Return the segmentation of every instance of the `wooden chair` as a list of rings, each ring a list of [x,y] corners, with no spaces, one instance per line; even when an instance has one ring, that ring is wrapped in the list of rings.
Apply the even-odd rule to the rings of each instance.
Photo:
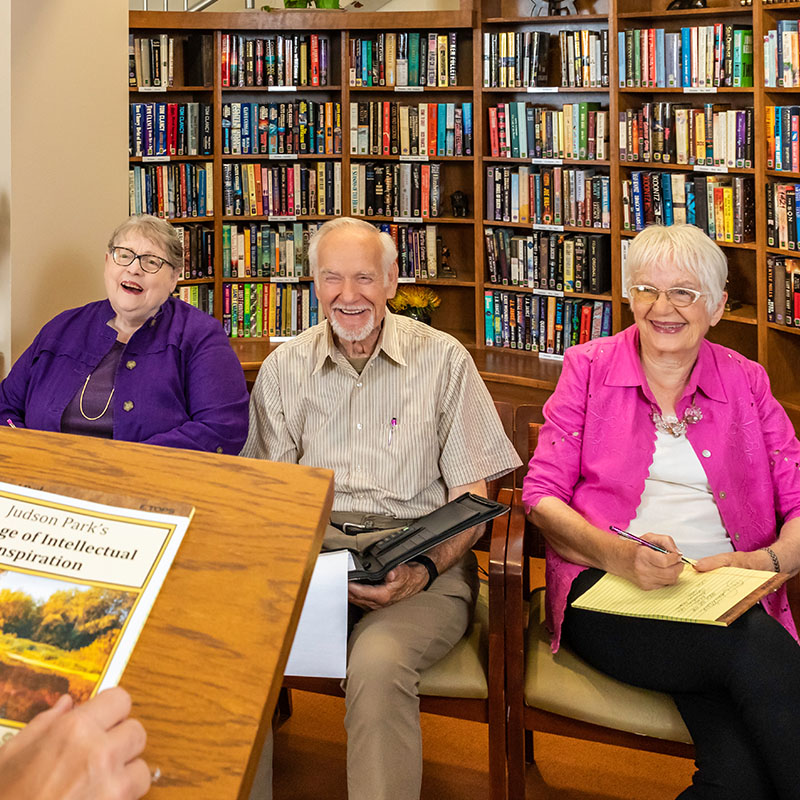
[[[531,558],[544,556],[544,540],[537,528],[526,520],[521,500],[521,490],[516,488],[509,532],[505,570],[506,633],[506,675],[508,784],[510,800],[522,800],[525,796],[525,763],[533,763],[533,730],[690,758],[695,757],[690,735],[671,698],[665,694],[636,688],[620,682],[594,669],[563,645],[555,656],[550,650],[550,637],[544,623],[544,587],[531,590],[528,567]],[[531,457],[537,441],[540,424],[530,423],[527,433],[527,457]]]
[[[488,724],[490,800],[506,800],[506,766],[504,672],[505,643],[504,576],[505,552],[510,516],[505,515],[494,520],[486,535],[476,544],[476,548],[489,551],[488,581],[482,581],[473,622],[460,642],[440,661],[421,673],[419,689],[421,711]],[[284,690],[295,689],[344,697],[339,680],[284,677]],[[488,495],[510,505],[513,495],[513,474],[493,482],[488,488]],[[509,403],[496,402],[495,404],[509,440],[512,432],[512,407]],[[291,697],[285,691],[279,703],[284,717],[291,713]]]

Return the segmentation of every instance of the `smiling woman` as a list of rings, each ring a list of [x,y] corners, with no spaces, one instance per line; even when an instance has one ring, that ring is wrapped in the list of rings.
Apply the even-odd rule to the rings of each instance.
[[[231,454],[238,453],[246,437],[248,398],[243,373],[218,321],[173,297],[183,256],[181,243],[171,225],[152,216],[130,216],[110,235],[104,273],[107,299],[64,312],[46,324],[0,386],[0,420],[9,425]]]

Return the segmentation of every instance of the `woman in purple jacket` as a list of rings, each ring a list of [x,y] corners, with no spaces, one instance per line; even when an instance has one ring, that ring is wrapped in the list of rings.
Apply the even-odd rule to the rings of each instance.
[[[764,369],[733,351],[705,340],[709,328],[718,323],[724,311],[727,264],[721,249],[694,225],[654,226],[639,234],[629,248],[624,279],[636,324],[615,336],[568,349],[558,386],[543,410],[546,418],[522,493],[527,513],[547,538],[547,611],[555,651],[561,638],[591,665],[627,683],[672,694],[696,745],[698,772],[680,797],[758,800],[800,798],[800,650],[784,587],[726,627],[632,618],[575,609],[569,605],[607,572],[622,576],[646,590],[674,584],[684,567],[679,553],[698,560],[695,568],[703,572],[723,565],[795,573],[800,569],[800,444],[783,409],[772,395]],[[609,533],[611,524],[646,539],[668,552],[658,552]]]
[[[60,314],[45,325],[0,385],[0,424],[237,455],[246,439],[248,420],[248,396],[242,369],[217,320],[172,296],[183,258],[182,245],[173,227],[156,217],[141,215],[126,219],[110,236],[104,274],[107,298]]]

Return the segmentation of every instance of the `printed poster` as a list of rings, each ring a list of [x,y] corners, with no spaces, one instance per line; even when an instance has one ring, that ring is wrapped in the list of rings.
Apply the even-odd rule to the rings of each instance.
[[[193,509],[186,517],[111,506],[0,482],[0,743],[8,739],[41,711],[53,705],[60,695],[68,693],[78,702],[85,701],[101,690],[117,684],[191,520]]]

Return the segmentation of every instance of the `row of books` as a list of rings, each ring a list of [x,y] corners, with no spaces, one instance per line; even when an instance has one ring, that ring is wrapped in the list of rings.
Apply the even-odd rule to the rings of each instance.
[[[298,284],[264,282],[266,283],[223,283],[223,327],[230,338],[281,337],[292,337],[318,323],[319,305],[313,283]]]
[[[611,285],[609,247],[609,236],[601,234],[570,234],[536,231],[528,235],[515,235],[506,228],[492,228],[487,226],[484,230],[489,280],[492,284],[519,286],[542,290],[601,294],[608,291]]]
[[[438,234],[438,228],[436,224],[420,225],[382,223],[376,227],[391,236],[398,251],[398,270],[400,278],[429,279],[438,277],[442,251],[442,242]]]
[[[765,83],[766,87],[779,87],[792,88],[800,86],[800,47],[798,39],[798,20],[777,20],[776,29],[768,31],[763,37],[764,51]]]
[[[213,198],[213,162],[202,163],[188,162],[136,165],[129,168],[129,214],[150,214],[164,218],[175,219],[194,217],[210,217],[214,215]]]
[[[174,81],[174,38],[165,34],[156,35],[147,37],[141,37],[129,34],[129,86],[136,88],[163,87],[172,86]]]
[[[225,216],[258,216],[341,215],[341,162],[320,161],[289,164],[223,163],[223,212]]]
[[[140,157],[183,156],[211,155],[213,151],[213,109],[210,104],[194,102],[188,103],[132,103],[130,109],[129,155]]]
[[[728,166],[735,168],[752,168],[754,161],[753,108],[731,109],[729,105],[721,103],[708,103],[699,108],[692,107],[688,104],[669,102],[644,103],[641,108],[619,112],[619,157],[621,161],[659,161],[667,163]]]
[[[350,153],[359,155],[446,156],[473,155],[473,124],[472,103],[429,103],[409,104],[386,101],[363,101],[350,103]]]
[[[175,225],[175,229],[181,242],[183,251],[183,261],[179,275],[179,280],[187,280],[214,277],[214,232],[210,229],[195,225]]]
[[[483,87],[488,88],[523,88],[549,85],[557,80],[549,74],[550,48],[555,45],[555,38],[543,31],[484,32],[483,51]],[[600,88],[609,86],[609,48],[607,27],[596,31],[584,28],[577,30],[560,30],[558,34],[560,76],[557,83],[564,88]]]
[[[800,328],[800,259],[767,254],[767,321],[791,327]]]
[[[767,245],[787,250],[800,250],[800,193],[800,183],[781,183],[775,182],[766,185]]]
[[[424,33],[414,31],[406,33],[380,33],[375,36],[350,38],[348,75],[350,87],[433,87],[442,88],[458,85],[457,65],[458,61],[458,37],[456,31],[443,34],[434,32]]]
[[[489,166],[486,170],[486,220],[538,225],[566,225],[582,227],[610,228],[611,205],[609,176],[598,174],[592,169],[553,167],[527,167]]]
[[[611,334],[611,302],[599,300],[595,301],[494,290],[487,290],[484,295],[485,323],[485,342],[487,346],[531,351],[547,356],[562,356],[567,347]]]
[[[766,147],[767,151],[766,160],[768,170],[800,172],[800,106],[776,106],[766,105]]]
[[[200,285],[182,286],[178,288],[176,294],[181,300],[210,315],[213,316],[214,312],[214,289],[213,285],[205,284]]]
[[[560,110],[551,110],[532,103],[510,102],[488,107],[490,150],[492,158],[559,158],[589,160],[603,160],[608,158],[608,110],[600,110],[600,103],[588,102],[564,104]]]
[[[746,176],[731,176],[633,171],[630,178],[622,181],[623,227],[627,230],[639,231],[652,224],[667,225],[685,223],[696,225],[716,241],[722,243],[740,243],[754,241],[754,178]]]
[[[281,33],[275,35],[254,39],[235,34],[223,34],[221,40],[221,87],[272,86],[308,86],[315,87],[329,85],[331,75],[330,42],[327,36],[315,34]]]
[[[387,216],[418,219],[435,218],[442,214],[441,197],[441,165],[437,163],[403,162],[397,163],[383,163],[369,161],[350,164],[350,188],[352,214],[360,216]]]
[[[706,26],[684,27],[678,32],[668,32],[661,28],[631,29],[618,32],[619,87],[711,88],[716,87],[753,87],[753,26],[727,24],[716,24]]]
[[[222,151],[224,155],[257,154],[271,155],[308,154],[342,154],[342,135],[341,104],[337,102],[316,102],[302,99],[294,101],[275,103],[224,103],[222,107]]]
[[[310,238],[322,224],[313,222],[274,225],[255,223],[240,225],[224,223],[222,227],[223,247],[222,274],[224,278],[247,278],[251,277],[268,278],[296,278],[309,276],[308,249]]]

